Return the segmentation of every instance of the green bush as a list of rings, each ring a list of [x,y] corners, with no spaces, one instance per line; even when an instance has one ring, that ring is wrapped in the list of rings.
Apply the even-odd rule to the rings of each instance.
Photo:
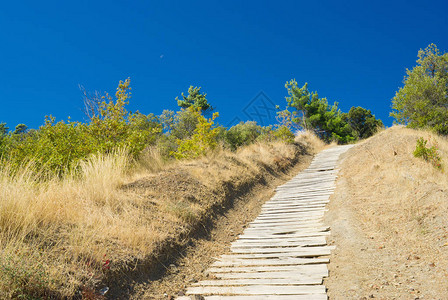
[[[419,138],[418,138],[415,151],[413,153],[414,156],[418,158],[422,158],[426,161],[429,162],[435,167],[439,169],[442,169],[442,159],[439,154],[437,145],[436,145],[429,147],[425,146],[429,142],[421,137]]]
[[[225,136],[225,140],[226,144],[231,150],[235,150],[240,147],[244,145],[248,145],[255,142],[260,135],[262,134],[263,130],[262,126],[260,126],[254,121],[248,121],[246,122],[242,122],[230,128],[227,132]]]
[[[178,149],[171,154],[177,159],[193,159],[205,155],[209,151],[215,149],[218,143],[217,140],[217,136],[219,132],[217,128],[212,128],[215,118],[218,117],[218,113],[213,114],[212,118],[208,119],[201,115],[200,111],[192,106],[186,109],[194,115],[197,121],[197,125],[192,136],[188,138],[184,139],[177,139]]]
[[[288,143],[293,143],[294,141],[295,136],[288,127],[283,125],[277,128],[273,131],[273,134],[276,140],[282,141]]]

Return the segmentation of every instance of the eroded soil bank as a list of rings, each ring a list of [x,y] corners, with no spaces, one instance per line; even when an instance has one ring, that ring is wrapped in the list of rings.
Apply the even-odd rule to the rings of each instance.
[[[207,278],[208,274],[204,273],[217,257],[229,251],[230,244],[235,240],[238,235],[242,233],[247,224],[257,217],[260,212],[262,204],[273,196],[275,187],[282,184],[290,179],[302,170],[306,168],[312,159],[312,156],[302,156],[297,164],[286,172],[277,176],[269,176],[264,184],[260,184],[253,187],[248,193],[241,197],[238,197],[232,206],[218,214],[214,220],[208,223],[206,228],[197,233],[190,241],[187,247],[181,251],[176,259],[167,264],[162,277],[153,281],[147,281],[135,284],[131,299],[172,299],[179,295],[182,295],[186,287],[190,284]]]

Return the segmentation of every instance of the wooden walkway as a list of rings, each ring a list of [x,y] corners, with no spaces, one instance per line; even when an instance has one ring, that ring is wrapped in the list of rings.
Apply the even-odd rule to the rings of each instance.
[[[197,299],[217,300],[294,299],[327,299],[326,288],[322,283],[324,277],[328,276],[327,264],[332,246],[327,246],[326,237],[329,233],[329,228],[322,223],[325,207],[335,187],[336,167],[339,156],[352,146],[348,145],[329,148],[316,155],[309,167],[282,186],[277,187],[275,195],[263,205],[260,215],[252,222],[231,246],[231,254],[221,256],[208,271],[213,279],[201,281],[188,288],[185,296],[177,298],[178,300]]]

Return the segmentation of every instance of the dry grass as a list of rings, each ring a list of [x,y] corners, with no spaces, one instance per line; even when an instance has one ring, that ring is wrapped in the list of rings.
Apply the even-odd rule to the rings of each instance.
[[[312,148],[310,149],[315,149],[316,152],[319,152],[330,145],[327,145],[320,139],[311,131],[305,131],[301,130],[303,131],[297,131],[295,135],[295,140],[303,142],[306,146]]]
[[[312,136],[300,138],[301,146],[288,145],[281,143],[251,145],[234,153],[221,150],[200,160],[166,165],[155,150],[149,150],[139,166],[130,171],[131,162],[123,150],[109,155],[95,156],[80,164],[80,174],[69,175],[62,179],[49,179],[44,182],[38,180],[39,175],[32,165],[23,168],[13,176],[7,166],[0,167],[0,298],[14,298],[25,294],[40,297],[55,295],[59,297],[75,297],[81,289],[90,294],[109,273],[129,267],[129,261],[142,261],[154,254],[168,238],[176,240],[181,235],[187,233],[202,219],[207,216],[214,205],[220,205],[232,191],[248,187],[256,182],[267,172],[280,172],[291,165],[298,157],[300,149],[311,149],[320,147]]]
[[[429,146],[438,145],[440,154],[443,160],[444,169],[447,170],[448,154],[448,140],[430,132],[413,130],[396,126],[379,133],[351,150],[343,165],[344,175],[350,188],[346,204],[352,207],[364,233],[376,243],[377,250],[384,249],[383,256],[390,255],[390,266],[384,267],[383,273],[393,272],[391,281],[399,280],[403,276],[403,282],[412,287],[412,294],[424,294],[430,298],[446,295],[448,288],[446,279],[448,267],[448,200],[448,178],[446,173],[435,168],[431,164],[413,156],[418,136],[429,140]],[[389,275],[384,275],[383,282],[387,282]],[[365,262],[366,270],[370,267],[369,262]],[[406,272],[413,272],[411,276],[406,277]]]

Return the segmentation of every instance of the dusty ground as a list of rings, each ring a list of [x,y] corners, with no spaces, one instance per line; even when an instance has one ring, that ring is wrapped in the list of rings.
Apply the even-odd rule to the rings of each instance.
[[[336,249],[332,254],[329,266],[330,276],[324,283],[327,287],[329,299],[448,299],[448,211],[447,207],[448,191],[447,176],[428,163],[413,157],[417,137],[421,136],[427,139],[438,140],[441,156],[447,162],[448,142],[425,132],[419,132],[402,128],[392,128],[362,143],[345,154],[335,193],[331,200],[325,222],[331,226],[332,233],[328,243],[336,245]]]
[[[183,292],[188,285],[208,277],[205,272],[209,265],[215,261],[215,258],[228,251],[231,243],[244,230],[245,226],[259,214],[262,204],[267,200],[271,198],[274,193],[274,188],[290,179],[308,166],[312,158],[311,156],[304,156],[297,165],[290,169],[287,173],[269,177],[264,185],[260,185],[253,189],[243,198],[236,199],[233,207],[219,215],[212,224],[209,224],[200,235],[192,239],[189,245],[179,256],[178,261],[173,261],[166,265],[163,276],[156,280],[143,282],[135,285],[131,299],[173,299],[179,295],[183,295]]]

